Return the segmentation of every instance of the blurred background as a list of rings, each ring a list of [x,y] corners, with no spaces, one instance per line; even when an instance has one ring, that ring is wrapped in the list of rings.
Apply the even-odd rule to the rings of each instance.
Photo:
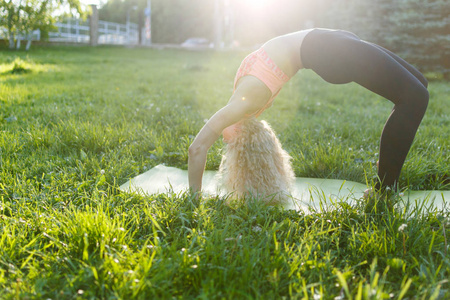
[[[408,61],[420,66],[429,72],[436,72],[448,78],[450,66],[450,1],[444,0],[275,0],[151,0],[151,29],[152,43],[182,43],[193,36],[207,39],[220,48],[249,46],[262,43],[275,36],[290,32],[313,27],[344,29],[354,32],[362,38],[379,44],[399,54]],[[99,18],[106,21],[125,22],[127,13],[132,7],[130,19],[143,27],[145,22],[144,11],[148,4],[149,0],[111,0],[99,6]]]
[[[192,48],[200,46],[217,49],[237,49],[254,47],[278,35],[313,27],[319,27],[349,30],[366,40],[377,43],[395,52],[408,61],[419,66],[422,71],[434,73],[434,77],[449,79],[450,63],[450,1],[444,0],[249,0],[2,0],[0,4],[0,33],[13,49],[15,41],[19,49],[20,40],[34,35],[28,39],[54,41],[61,41],[68,36],[75,42],[89,42],[89,25],[93,15],[97,19],[99,44],[118,43],[136,46],[179,45]]]

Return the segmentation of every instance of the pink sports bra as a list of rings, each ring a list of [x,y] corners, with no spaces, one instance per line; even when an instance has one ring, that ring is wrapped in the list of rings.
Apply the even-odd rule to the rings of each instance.
[[[244,76],[250,75],[254,76],[260,80],[270,89],[272,96],[264,107],[248,117],[257,117],[266,109],[271,106],[274,99],[278,94],[285,83],[289,81],[290,77],[287,75],[276,65],[263,48],[261,48],[256,51],[248,55],[242,62],[235,77],[234,84],[234,90],[236,87],[238,80]],[[240,126],[242,125],[239,122],[224,129],[222,133],[224,142],[229,143],[241,130]]]
[[[268,55],[262,47],[248,55],[242,62],[235,77],[234,84],[234,90],[236,87],[238,80],[244,76],[250,75],[254,76],[260,80],[269,88],[272,93],[271,97],[267,103],[263,108],[251,115],[255,117],[259,116],[264,110],[271,106],[274,99],[278,94],[285,83],[289,81],[290,77],[283,72],[273,61]]]

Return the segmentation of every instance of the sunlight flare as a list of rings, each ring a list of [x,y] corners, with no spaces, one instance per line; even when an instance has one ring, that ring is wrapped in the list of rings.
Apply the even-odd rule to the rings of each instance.
[[[274,1],[272,0],[245,0],[245,3],[249,6],[254,7],[256,9],[262,9],[267,8],[270,3]]]

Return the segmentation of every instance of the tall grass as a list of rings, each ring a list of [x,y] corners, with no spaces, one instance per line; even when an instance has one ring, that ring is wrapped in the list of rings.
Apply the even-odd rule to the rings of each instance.
[[[449,212],[417,204],[411,208],[365,212],[364,203],[349,205],[344,198],[311,214],[260,205],[257,200],[240,207],[226,206],[220,198],[196,200],[185,194],[168,194],[145,196],[121,193],[117,187],[130,178],[160,163],[186,169],[188,145],[208,117],[226,103],[231,93],[234,73],[245,53],[188,52],[171,50],[70,47],[34,48],[30,53],[1,51],[0,59],[0,299],[27,299],[233,298],[356,299],[445,299],[450,297]],[[375,176],[378,142],[383,124],[390,112],[391,104],[355,85],[334,86],[326,84],[311,72],[303,71],[290,81],[263,117],[274,127],[287,151],[292,155],[297,176],[336,178],[365,182]],[[401,185],[416,189],[449,189],[449,85],[445,82],[431,82],[430,87],[430,105],[402,172]],[[223,143],[218,141],[209,152],[207,169],[218,169]]]

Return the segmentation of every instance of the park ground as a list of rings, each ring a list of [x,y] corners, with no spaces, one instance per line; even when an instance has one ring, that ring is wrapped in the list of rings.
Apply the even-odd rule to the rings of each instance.
[[[446,299],[450,298],[449,212],[414,203],[410,210],[379,208],[368,212],[362,201],[350,206],[343,198],[321,211],[309,213],[262,205],[255,199],[243,205],[226,206],[220,198],[193,199],[189,194],[166,194],[146,196],[121,192],[118,187],[129,179],[161,163],[186,169],[188,146],[207,118],[226,103],[231,93],[235,71],[246,52],[206,52],[105,47],[35,47],[29,52],[13,52],[2,49],[0,59],[0,297],[6,299],[148,299],[153,298],[250,299]],[[334,178],[356,181],[371,185],[375,177],[379,135],[393,105],[356,85],[329,85],[310,71],[302,71],[286,85],[273,105],[263,116],[277,132],[284,147],[293,158],[294,172],[301,177]],[[417,190],[449,190],[450,86],[448,82],[430,80],[430,105],[402,172],[401,187]],[[218,141],[209,152],[207,169],[216,170],[220,163],[223,141]]]

